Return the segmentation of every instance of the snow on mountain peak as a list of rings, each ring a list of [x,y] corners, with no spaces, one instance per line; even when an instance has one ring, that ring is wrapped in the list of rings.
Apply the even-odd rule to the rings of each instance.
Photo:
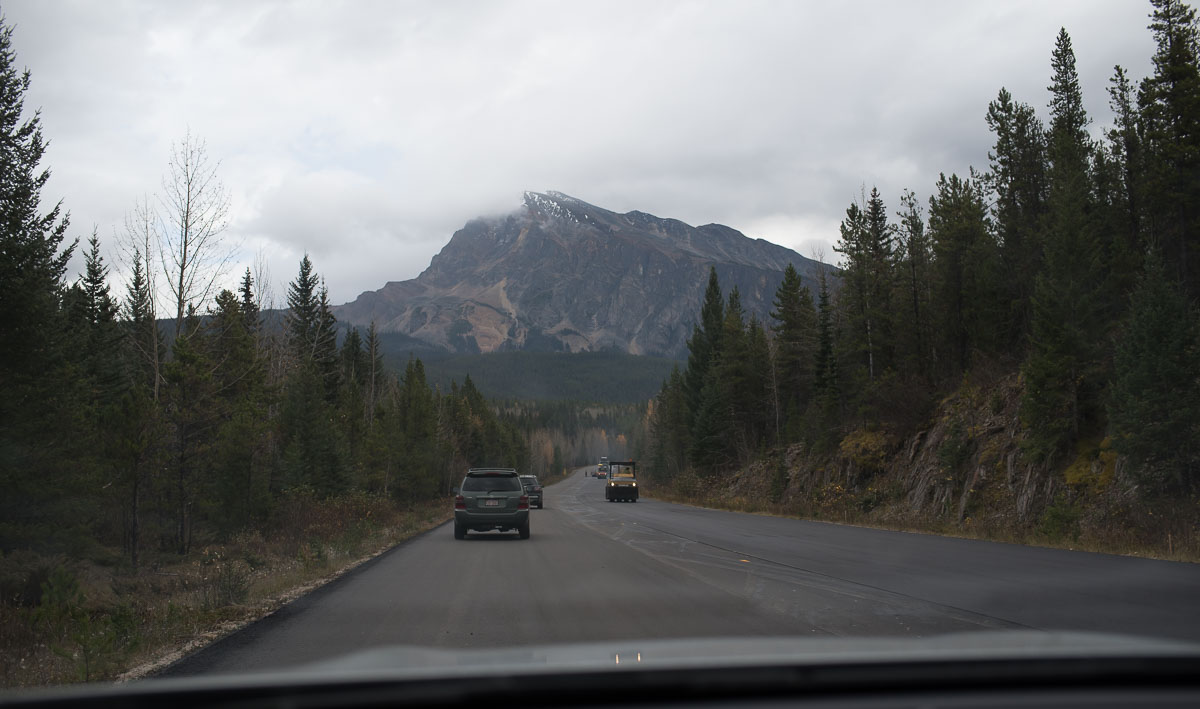
[[[524,203],[528,207],[546,215],[581,223],[581,215],[584,220],[589,218],[578,208],[582,203],[578,200],[562,193],[554,191],[543,193],[524,191]],[[572,211],[571,204],[575,205],[576,209]]]

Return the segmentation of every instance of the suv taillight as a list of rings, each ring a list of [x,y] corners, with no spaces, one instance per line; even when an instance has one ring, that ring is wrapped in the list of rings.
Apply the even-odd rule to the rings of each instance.
[[[458,509],[465,510],[466,508],[464,495],[458,494],[455,499],[455,510],[460,510]]]
[[[528,495],[522,495],[519,499],[518,509],[529,509],[529,500]]]

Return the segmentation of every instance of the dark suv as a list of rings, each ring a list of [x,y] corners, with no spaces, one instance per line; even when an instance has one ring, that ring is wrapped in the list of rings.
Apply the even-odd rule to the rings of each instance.
[[[538,481],[535,475],[519,475],[520,479],[529,498],[529,502],[530,506],[540,509],[544,508],[543,488]]]
[[[517,530],[522,540],[530,537],[529,518],[529,498],[515,469],[507,468],[469,469],[460,487],[455,489],[455,509],[454,534],[456,539],[465,539],[468,531]]]

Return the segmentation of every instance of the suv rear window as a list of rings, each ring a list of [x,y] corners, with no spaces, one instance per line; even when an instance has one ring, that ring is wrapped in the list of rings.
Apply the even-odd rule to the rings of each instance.
[[[469,492],[504,491],[521,491],[523,488],[518,478],[510,475],[484,475],[480,476],[467,476],[463,482],[462,491]]]

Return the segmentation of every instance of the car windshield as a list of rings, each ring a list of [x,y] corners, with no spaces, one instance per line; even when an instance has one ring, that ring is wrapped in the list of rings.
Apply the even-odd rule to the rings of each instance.
[[[518,482],[518,478],[514,476],[492,475],[484,475],[480,476],[469,476],[463,480],[462,491],[467,492],[522,491],[522,485]]]
[[[1062,634],[1200,642],[1200,0],[829,2],[813,0],[489,0],[392,2],[3,0],[0,16],[0,693],[73,684],[305,672],[317,665],[341,676],[471,669],[474,650],[514,651],[493,664],[577,663],[578,672],[632,668],[649,643],[677,642],[686,662],[729,668],[747,641],[772,640],[790,668],[872,639],[883,654],[920,655],[923,641],[1026,647],[1038,656]],[[559,695],[512,675],[532,704]]]

